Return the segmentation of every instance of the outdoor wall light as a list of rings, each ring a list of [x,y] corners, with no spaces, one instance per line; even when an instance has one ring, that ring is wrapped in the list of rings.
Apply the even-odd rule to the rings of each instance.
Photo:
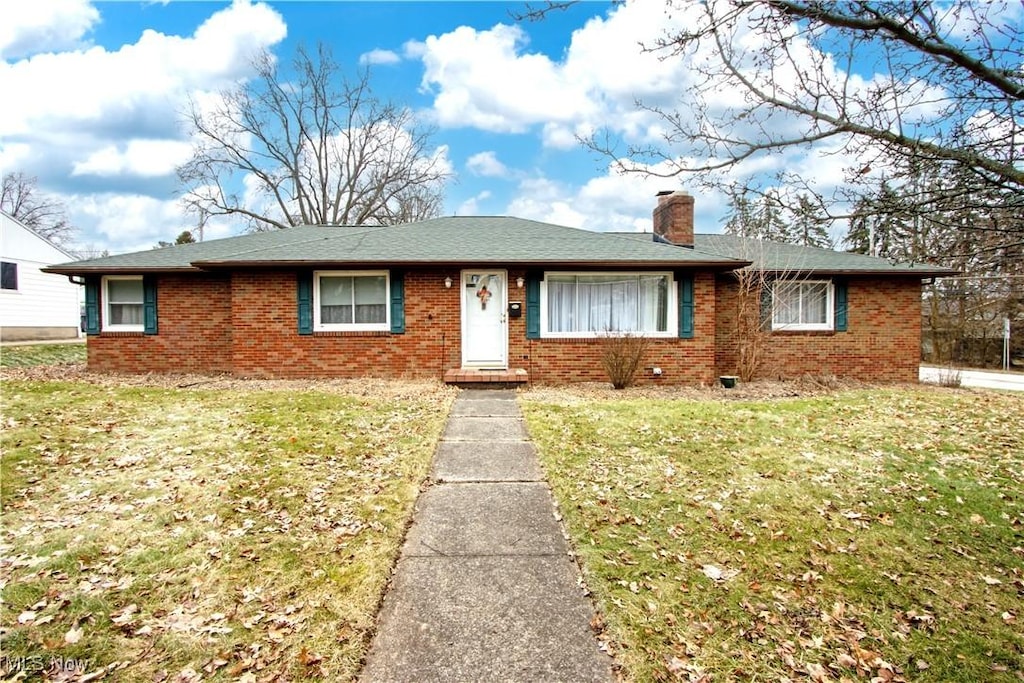
[[[444,279],[444,283],[445,287],[450,289],[452,286],[453,282],[452,278],[449,276]]]
[[[524,285],[524,278],[519,276],[516,280],[517,287],[521,289]]]

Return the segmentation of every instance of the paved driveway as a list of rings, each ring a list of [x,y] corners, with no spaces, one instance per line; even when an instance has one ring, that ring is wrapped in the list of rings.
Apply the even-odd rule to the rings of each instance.
[[[1024,373],[1016,372],[983,371],[977,370],[961,370],[961,385],[967,387],[998,389],[1016,391],[1024,391]],[[920,366],[919,378],[921,382],[938,383],[943,374],[950,372],[946,368],[927,366]]]

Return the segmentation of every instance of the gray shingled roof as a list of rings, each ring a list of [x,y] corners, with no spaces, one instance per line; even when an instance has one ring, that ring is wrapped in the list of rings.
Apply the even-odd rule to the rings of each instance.
[[[695,250],[705,254],[713,254],[752,262],[753,267],[772,272],[835,274],[875,274],[916,275],[922,277],[933,277],[955,275],[956,271],[928,264],[891,262],[887,259],[858,254],[792,244],[765,241],[757,239],[723,234],[695,234]],[[654,236],[650,233],[614,233],[643,242],[650,241]]]
[[[750,238],[719,234],[697,234],[695,238],[695,247],[704,251],[728,257],[751,261],[754,267],[768,271],[802,273],[813,272],[823,274],[866,274],[870,273],[895,274],[912,274],[924,277],[954,275],[955,271],[929,264],[915,263],[895,263],[883,258],[806,246],[766,241]]]
[[[75,275],[109,272],[134,272],[284,266],[473,264],[645,266],[652,267],[698,267],[727,270],[746,265],[744,260],[648,240],[628,239],[619,234],[600,233],[510,217],[449,217],[390,227],[346,226],[306,226],[185,245],[52,266],[48,271]]]
[[[410,266],[434,264],[456,265],[587,266],[656,267],[669,268],[698,267],[715,270],[732,270],[753,262],[755,266],[774,271],[863,274],[917,275],[923,277],[950,275],[953,271],[923,264],[895,264],[873,257],[725,235],[697,234],[692,249],[656,241],[651,233],[601,233],[510,217],[447,217],[389,227],[355,226],[305,226],[50,266],[46,271],[71,275],[181,271],[286,266]]]

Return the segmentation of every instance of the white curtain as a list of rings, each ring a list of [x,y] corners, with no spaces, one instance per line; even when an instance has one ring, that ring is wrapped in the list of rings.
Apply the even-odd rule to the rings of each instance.
[[[829,288],[828,283],[821,282],[799,283],[777,283],[774,292],[773,321],[776,326],[791,325],[802,325],[823,324],[827,323],[828,301]]]
[[[667,299],[668,279],[665,275],[606,274],[602,275],[547,275],[548,332],[654,332],[667,330]]]
[[[386,277],[382,275],[371,275],[367,276],[326,276],[319,278],[321,324],[386,323],[386,294],[387,290]]]
[[[107,283],[107,295],[109,299],[108,303],[110,319],[109,323],[115,325],[143,325],[143,283],[141,279],[109,279]]]
[[[813,283],[804,285],[802,295],[802,322],[806,324],[822,324],[826,323],[827,309],[827,300],[828,288],[825,283]]]

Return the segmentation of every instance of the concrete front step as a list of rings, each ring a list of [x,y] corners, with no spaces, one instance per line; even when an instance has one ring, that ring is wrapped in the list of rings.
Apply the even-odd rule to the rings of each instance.
[[[527,370],[521,368],[495,369],[460,368],[447,370],[444,376],[445,383],[465,388],[513,388],[517,386],[524,385],[529,382],[529,374]]]

